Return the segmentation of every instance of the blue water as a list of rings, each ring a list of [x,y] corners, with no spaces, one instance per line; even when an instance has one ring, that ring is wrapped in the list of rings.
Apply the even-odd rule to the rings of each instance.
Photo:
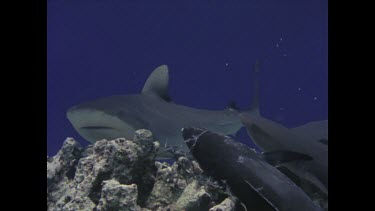
[[[182,0],[178,1],[172,0],[48,0],[47,69],[48,73],[47,90],[47,152],[49,156],[56,154],[66,137],[73,137],[84,146],[88,144],[74,129],[66,118],[66,110],[70,107],[85,101],[116,94],[130,94],[139,92],[148,76],[158,65],[167,64],[170,70],[170,95],[175,103],[198,108],[224,109],[229,101],[236,101],[238,108],[247,109],[251,103],[253,94],[253,66],[257,58],[263,62],[260,77],[260,108],[263,116],[289,127],[294,127],[310,121],[327,119],[328,101],[328,40],[327,1],[319,0]],[[238,135],[237,140],[253,146],[245,131],[241,130]]]

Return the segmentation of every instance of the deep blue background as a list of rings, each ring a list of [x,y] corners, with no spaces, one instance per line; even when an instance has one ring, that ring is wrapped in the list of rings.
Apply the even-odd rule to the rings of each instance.
[[[327,42],[328,26],[328,3],[324,0],[175,0],[48,0],[47,71],[48,76],[47,87],[47,151],[49,156],[56,154],[66,137],[73,137],[84,145],[88,144],[75,131],[66,118],[65,113],[69,107],[84,101],[116,94],[129,94],[139,92],[148,76],[157,65],[168,64],[170,71],[170,95],[176,103],[199,108],[222,109],[232,100],[237,102],[238,107],[245,109],[250,105],[253,92],[253,66],[256,59],[261,59],[263,64],[260,76],[261,97],[260,105],[263,116],[291,127],[315,120],[327,119],[328,59]],[[250,144],[246,132],[242,129],[238,139]]]

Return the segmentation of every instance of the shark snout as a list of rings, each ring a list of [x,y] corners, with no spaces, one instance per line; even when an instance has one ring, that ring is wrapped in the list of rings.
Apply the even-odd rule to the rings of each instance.
[[[107,129],[116,128],[117,124],[116,126],[115,118],[101,111],[93,109],[78,109],[75,107],[71,107],[67,112],[67,117],[72,124],[76,129],[92,130]]]
[[[93,143],[99,140],[105,139],[110,140],[117,138],[131,138],[134,134],[135,130],[132,125],[122,119],[118,116],[113,114],[108,113],[103,110],[92,108],[83,108],[78,106],[70,108],[67,112],[67,117],[72,125],[81,136],[90,142]]]

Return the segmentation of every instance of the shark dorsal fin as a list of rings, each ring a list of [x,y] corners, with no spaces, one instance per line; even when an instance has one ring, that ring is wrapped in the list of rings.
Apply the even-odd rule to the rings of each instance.
[[[146,81],[142,90],[142,94],[149,94],[158,96],[167,101],[171,101],[168,95],[168,93],[169,73],[167,65],[162,65],[158,67],[150,74],[150,75]]]

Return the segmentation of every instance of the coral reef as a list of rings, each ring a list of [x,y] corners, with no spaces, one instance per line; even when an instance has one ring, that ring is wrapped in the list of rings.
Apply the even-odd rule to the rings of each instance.
[[[226,199],[221,203],[220,204],[213,207],[208,211],[234,211],[235,209],[235,203],[232,199],[228,198]]]
[[[47,158],[47,202],[48,210],[94,210],[155,211],[178,211],[182,210],[191,211],[219,211],[234,211],[234,203],[230,198],[224,183],[206,177],[196,161],[181,156],[171,165],[165,162],[154,161],[160,144],[153,139],[151,131],[146,130],[137,130],[132,141],[121,138],[113,140],[102,140],[83,149],[73,138],[67,138],[59,152],[53,157]]]

